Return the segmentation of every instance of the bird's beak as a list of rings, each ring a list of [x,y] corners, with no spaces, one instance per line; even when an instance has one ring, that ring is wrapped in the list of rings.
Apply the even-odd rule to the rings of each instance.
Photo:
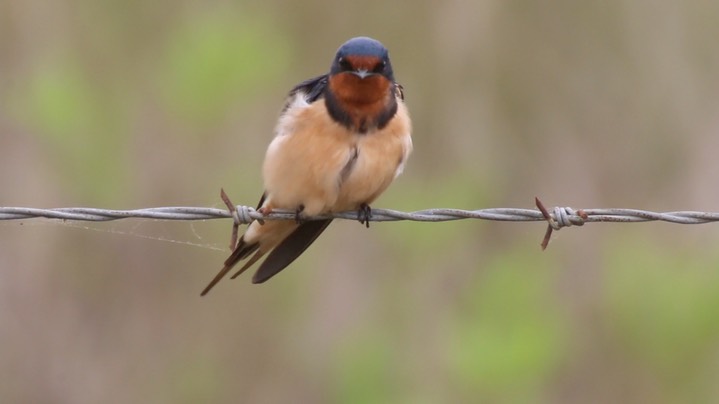
[[[351,73],[357,76],[361,79],[365,79],[365,78],[373,75],[375,74],[371,72],[366,69],[358,69],[351,72]]]

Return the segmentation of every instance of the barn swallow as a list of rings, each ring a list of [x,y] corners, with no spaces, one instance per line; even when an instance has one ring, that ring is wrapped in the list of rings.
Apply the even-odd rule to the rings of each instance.
[[[357,210],[360,223],[368,224],[371,213],[370,205],[402,171],[412,149],[411,122],[405,105],[402,87],[395,80],[387,49],[379,41],[366,37],[356,37],[339,46],[328,73],[305,81],[292,88],[278,120],[274,138],[268,147],[262,169],[265,190],[257,209],[265,215],[276,209],[295,211],[298,218],[294,221],[254,221],[248,228],[218,274],[200,294],[204,295],[241,260],[251,257],[232,278],[236,277],[268,253],[253,277],[253,283],[265,282],[290,264],[311,245],[330,223],[332,219],[305,221],[301,218],[334,212]]]

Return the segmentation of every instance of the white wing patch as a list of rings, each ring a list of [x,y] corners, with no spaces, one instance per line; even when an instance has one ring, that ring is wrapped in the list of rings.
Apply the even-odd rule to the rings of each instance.
[[[403,172],[405,164],[408,159],[413,147],[412,141],[410,133],[406,133],[403,137],[404,142],[403,147],[403,155],[401,160],[395,172],[394,178],[396,178]]]
[[[294,123],[298,114],[310,105],[306,98],[306,93],[299,91],[291,98],[287,102],[286,107],[279,119],[275,131],[275,136],[281,136],[293,133],[294,129]]]

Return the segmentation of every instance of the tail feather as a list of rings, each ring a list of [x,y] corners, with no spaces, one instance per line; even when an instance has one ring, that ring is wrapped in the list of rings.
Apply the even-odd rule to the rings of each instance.
[[[235,264],[248,256],[259,248],[259,243],[246,244],[243,236],[240,240],[237,246],[230,256],[226,260],[223,267],[214,278],[201,293],[201,297],[205,295],[226,275]],[[252,262],[257,260],[253,258]],[[247,268],[243,268],[243,270]]]
[[[248,262],[245,263],[241,269],[231,276],[231,279],[234,279],[240,275],[247,269],[263,256],[264,256],[265,252],[261,251],[257,251]]]
[[[254,275],[252,280],[254,284],[263,283],[278,273],[290,264],[310,246],[332,221],[330,218],[326,220],[310,221],[301,224],[274,249],[271,252]]]
[[[268,223],[255,229],[250,228],[240,240],[236,248],[224,263],[223,267],[214,278],[201,293],[201,297],[205,295],[240,261],[255,253],[231,278],[233,279],[241,274],[271,250],[267,257],[253,277],[253,283],[262,283],[278,273],[291,263],[309,247],[331,222],[331,220],[322,220],[318,221],[309,221],[298,225],[293,222],[289,224],[282,222]],[[253,242],[249,243],[245,240],[249,237]]]

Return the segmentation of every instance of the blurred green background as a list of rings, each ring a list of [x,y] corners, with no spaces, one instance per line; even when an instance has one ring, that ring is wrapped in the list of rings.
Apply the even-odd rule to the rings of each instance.
[[[299,81],[326,72],[337,47],[353,35],[373,35],[389,48],[413,118],[415,151],[403,175],[374,206],[408,210],[428,208],[532,207],[535,194],[548,205],[717,211],[719,204],[719,3],[710,1],[557,1],[341,2],[314,0],[295,2],[66,0],[61,2],[0,0],[0,205],[38,207],[84,206],[122,209],[173,205],[222,207],[217,192],[223,186],[236,203],[255,204],[261,192],[260,165],[286,92]],[[558,232],[546,253],[538,248],[546,225],[479,222],[374,224],[368,232],[356,223],[335,223],[293,267],[263,286],[250,285],[249,276],[221,283],[204,299],[198,294],[225,260],[230,223],[132,220],[109,223],[65,223],[32,220],[0,222],[0,402],[98,403],[294,402],[399,403],[491,402],[495,403],[718,402],[719,394],[719,225],[685,226],[666,224],[594,224]]]

